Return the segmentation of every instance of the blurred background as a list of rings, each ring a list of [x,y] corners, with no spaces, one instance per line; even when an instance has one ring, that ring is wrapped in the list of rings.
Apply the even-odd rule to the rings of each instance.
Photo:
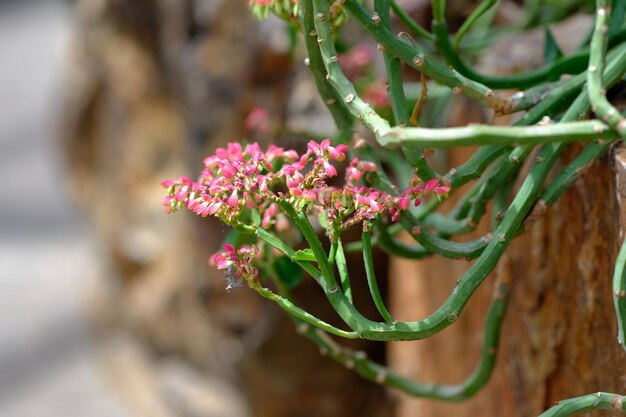
[[[149,416],[350,415],[368,409],[381,411],[386,402],[382,389],[362,383],[358,377],[320,358],[317,351],[295,335],[287,318],[246,291],[224,291],[224,277],[207,267],[206,260],[219,246],[225,231],[222,226],[183,215],[167,217],[161,209],[161,180],[183,174],[194,176],[205,154],[228,141],[246,136],[265,143],[280,135],[281,142],[298,146],[301,134],[286,131],[247,129],[243,122],[252,109],[260,105],[272,112],[276,127],[288,119],[294,132],[319,125],[332,132],[332,125],[303,70],[302,58],[294,72],[288,32],[274,19],[259,25],[250,15],[245,2],[218,1],[20,0],[0,2],[0,169],[6,181],[0,211],[0,416]],[[332,397],[339,387],[355,402]],[[380,346],[372,354],[384,355]]]
[[[83,217],[77,211],[67,191],[67,171],[62,150],[58,145],[59,98],[62,93],[63,65],[66,61],[68,43],[77,23],[69,4],[61,1],[26,1],[0,1],[0,172],[6,181],[0,209],[0,415],[13,417],[82,415],[99,416],[128,416],[117,396],[106,387],[98,371],[88,337],[88,328],[83,301],[87,281],[94,276],[89,270],[96,257],[94,241]]]

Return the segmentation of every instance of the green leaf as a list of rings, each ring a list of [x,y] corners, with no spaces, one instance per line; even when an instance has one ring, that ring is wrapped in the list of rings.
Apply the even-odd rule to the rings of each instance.
[[[271,246],[277,249],[281,252],[289,256],[293,256],[295,252],[292,248],[288,246],[275,236],[268,232],[263,229],[257,229],[256,233],[262,240],[266,242]]]
[[[302,279],[302,271],[299,265],[293,262],[287,257],[279,257],[274,263],[274,268],[280,280],[288,289],[292,289],[298,286]]]
[[[327,214],[326,212],[322,212],[318,218],[320,225],[323,229],[328,229],[328,221]]]
[[[251,233],[247,233],[243,231],[235,229],[231,229],[227,234],[224,240],[225,243],[231,244],[237,248],[241,247],[243,245],[248,244],[252,244],[256,243],[257,239],[255,235]]]
[[[308,248],[307,249],[299,250],[294,253],[291,257],[291,260],[295,262],[296,261],[311,261],[315,262],[317,260],[316,259],[313,253],[313,249]]]
[[[547,26],[544,28],[545,34],[544,61],[544,63],[551,63],[557,60],[562,57],[563,57],[563,53],[557,44],[556,40]]]

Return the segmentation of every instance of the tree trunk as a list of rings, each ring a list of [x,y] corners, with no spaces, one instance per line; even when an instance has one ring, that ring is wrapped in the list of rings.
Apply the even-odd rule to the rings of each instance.
[[[478,360],[482,342],[483,320],[489,301],[490,288],[496,275],[504,276],[510,282],[511,298],[502,331],[497,366],[487,386],[467,402],[453,404],[402,397],[397,415],[401,417],[418,415],[439,416],[536,416],[560,400],[598,391],[623,392],[626,388],[626,354],[618,344],[611,282],[618,246],[622,239],[626,209],[623,202],[626,195],[626,162],[623,150],[614,149],[611,153],[595,163],[552,209],[527,232],[513,242],[493,274],[483,285],[454,326],[431,339],[390,346],[390,361],[402,372],[419,380],[452,384],[460,382],[471,373]],[[444,299],[468,264],[458,261],[451,263],[437,259],[420,262],[392,261],[392,299],[400,319],[417,319],[433,311]],[[573,146],[563,159],[572,158],[580,147]],[[397,275],[397,270],[411,270],[413,274]]]

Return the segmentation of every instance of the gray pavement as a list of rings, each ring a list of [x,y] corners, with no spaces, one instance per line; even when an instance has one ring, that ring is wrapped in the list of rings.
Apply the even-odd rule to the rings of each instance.
[[[0,182],[0,354],[0,417],[128,417],[127,413],[101,379],[89,347],[84,311],[81,307],[81,293],[86,284],[85,275],[94,253],[85,224],[72,206],[63,177],[64,173],[61,154],[54,136],[58,105],[63,58],[72,28],[72,18],[67,2],[53,0],[0,2]]]

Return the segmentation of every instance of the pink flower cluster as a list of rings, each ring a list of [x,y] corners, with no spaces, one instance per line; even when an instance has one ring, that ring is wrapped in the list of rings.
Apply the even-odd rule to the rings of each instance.
[[[344,161],[347,150],[347,145],[332,146],[328,138],[319,143],[310,141],[304,154],[274,146],[263,152],[258,144],[252,143],[244,147],[238,143],[229,143],[226,148],[218,148],[215,154],[204,159],[205,167],[198,181],[193,181],[186,177],[165,181],[161,184],[169,190],[163,201],[166,213],[172,212],[184,207],[203,217],[214,216],[231,225],[249,224],[256,214],[260,220],[260,227],[267,228],[274,227],[280,231],[289,228],[288,218],[280,208],[285,205],[289,205],[297,210],[326,215],[330,231],[339,232],[365,220],[372,220],[383,215],[389,215],[392,221],[397,221],[412,199],[418,206],[424,194],[446,195],[451,188],[434,179],[421,186],[414,186],[395,196],[365,185],[369,177],[377,172],[377,165],[354,158],[345,170],[345,184],[340,187],[328,185],[328,179],[339,175],[335,163]]]
[[[250,283],[258,283],[258,270],[251,265],[258,252],[257,247],[245,247],[235,250],[234,246],[229,244],[223,244],[223,251],[217,253],[211,258],[210,262],[215,265],[218,270],[225,270],[227,282],[227,290],[240,286],[242,281],[245,280]]]

